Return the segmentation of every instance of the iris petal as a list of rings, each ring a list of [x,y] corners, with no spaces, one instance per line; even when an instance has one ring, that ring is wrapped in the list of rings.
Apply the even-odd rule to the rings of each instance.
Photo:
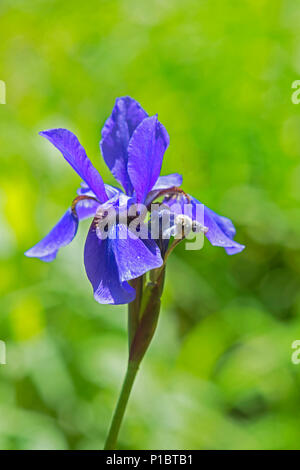
[[[214,219],[221,229],[229,238],[233,239],[236,233],[236,230],[232,222],[229,218],[222,216],[219,215],[210,209],[206,207],[206,210],[209,215]]]
[[[156,183],[155,184],[152,189],[153,191],[156,190],[160,190],[167,189],[173,187],[177,187],[181,186],[183,178],[181,174],[176,173],[172,173],[174,174],[163,175],[165,176],[159,176]]]
[[[93,287],[95,299],[100,303],[105,304],[125,304],[134,300],[135,296],[135,290],[126,282],[120,282],[118,268],[110,239],[100,240],[97,236],[96,231],[91,228],[88,234],[85,245],[84,254],[84,261],[87,275]]]
[[[58,250],[67,245],[73,240],[77,232],[79,220],[94,216],[99,205],[96,201],[90,200],[84,200],[78,202],[76,206],[77,218],[74,214],[71,209],[68,209],[59,221],[45,237],[33,247],[25,252],[26,257],[35,257],[47,262],[53,261],[56,257]]]
[[[124,224],[117,224],[115,232],[115,236],[111,241],[111,243],[119,271],[119,278],[121,282],[136,278],[153,269],[161,267],[163,261],[161,257],[160,251],[155,241],[150,239],[144,240],[138,237]]]
[[[134,189],[138,203],[144,203],[147,195],[151,190],[157,181],[160,173],[164,153],[169,145],[169,137],[163,125],[158,121],[157,116],[152,116],[144,119],[134,132],[128,146],[128,173]]]
[[[105,189],[108,199],[110,199],[117,195],[125,194],[118,188],[107,184],[104,184]],[[77,191],[78,196],[79,195],[84,195],[93,197],[97,197],[96,196],[93,192],[86,184],[87,183],[82,182],[80,187]]]
[[[174,187],[178,187],[181,186],[182,182],[182,175],[175,173],[173,174],[166,175],[164,176],[160,176],[155,184],[152,189],[147,196],[145,203],[146,206],[156,199],[161,191],[169,189]]]
[[[79,219],[79,220],[83,220],[87,218],[94,217],[95,214],[100,204],[97,201],[93,200],[85,199],[87,200],[82,200],[77,202],[76,207],[76,212]]]
[[[228,234],[230,232],[224,230],[224,225],[221,224],[219,225],[216,220],[205,206],[204,208],[204,225],[208,228],[208,232],[205,234],[208,239],[212,245],[224,247],[227,253],[231,255],[231,254],[235,254],[240,252],[246,247],[238,243],[231,238]]]
[[[219,215],[204,205],[204,210],[196,210],[197,205],[203,205],[196,199],[191,196],[191,203],[193,207],[191,212],[190,206],[186,208],[186,215],[192,216],[193,219],[207,227],[208,230],[205,235],[212,245],[223,247],[229,256],[240,252],[246,247],[232,239],[235,235],[236,231],[234,226],[230,219]],[[164,204],[168,205],[173,212],[177,214],[184,213],[184,204],[189,204],[186,198],[181,198],[181,200],[171,199],[172,200],[165,199]]]
[[[71,132],[65,129],[54,129],[45,131],[39,133],[46,138],[57,148],[72,167],[87,184],[97,197],[100,202],[105,202],[108,198],[105,191],[103,180],[88,158],[84,149],[75,135]]]
[[[208,232],[205,234],[208,239],[212,245],[224,247],[226,252],[230,255],[239,253],[246,247],[232,239],[235,235],[236,231],[234,226],[230,219],[219,215],[210,209],[204,206],[204,225],[208,228]],[[193,203],[198,204],[200,203],[194,198],[192,198]]]
[[[126,225],[122,224],[118,224],[111,227],[105,239],[99,239],[95,229],[91,227],[85,244],[84,257],[87,275],[94,289],[94,296],[97,301],[106,304],[125,304],[131,302],[135,297],[135,290],[126,282],[142,275],[150,270],[161,266],[163,261],[159,250],[156,244],[153,240],[143,240],[139,238],[130,231]]]
[[[72,241],[75,236],[77,232],[78,226],[78,218],[73,215],[71,209],[68,209],[64,215],[49,233],[42,240],[29,250],[25,252],[25,255],[29,257],[36,257],[44,261],[49,262],[55,259],[57,253],[60,248],[67,245]]]
[[[114,176],[123,186],[127,194],[132,194],[132,185],[127,171],[128,157],[127,151],[130,138],[136,128],[148,115],[142,108],[137,101],[127,96],[123,97],[117,99],[111,115],[107,120],[102,131],[102,138],[100,145],[104,160]]]

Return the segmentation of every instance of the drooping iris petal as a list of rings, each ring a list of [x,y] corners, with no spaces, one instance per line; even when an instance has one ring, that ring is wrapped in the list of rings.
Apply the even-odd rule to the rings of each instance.
[[[108,198],[105,191],[103,180],[88,158],[84,149],[75,135],[71,132],[65,129],[54,129],[45,131],[39,133],[46,138],[57,148],[72,167],[87,184],[94,193],[100,202],[105,202]]]
[[[100,303],[107,304],[125,304],[134,300],[135,296],[135,290],[126,282],[121,282],[119,278],[119,273],[110,237],[103,240],[98,238],[95,230],[91,228],[88,234],[85,245],[84,254],[84,261],[87,275],[93,287],[95,299]]]
[[[236,242],[225,233],[222,228],[211,215],[208,211],[206,207],[204,207],[204,225],[208,228],[208,232],[205,234],[208,239],[212,245],[224,247],[228,254],[235,254],[240,252],[246,247]]]
[[[77,217],[69,208],[63,216],[50,232],[39,242],[33,247],[25,252],[25,255],[29,257],[35,257],[47,262],[53,261],[56,257],[58,250],[67,245],[73,240],[77,232],[79,219],[80,221],[88,217],[94,217],[94,216],[99,205],[99,203],[93,200],[82,200],[77,203],[76,208]]]
[[[147,196],[145,203],[146,206],[156,199],[161,191],[169,189],[174,187],[178,187],[181,186],[182,182],[182,175],[175,173],[173,174],[166,175],[164,176],[160,176],[155,184],[152,189]]]
[[[228,255],[232,255],[237,254],[244,250],[245,246],[246,245],[237,244],[240,246],[234,247],[225,247],[225,250]]]
[[[157,116],[153,116],[144,119],[134,132],[128,146],[128,173],[136,194],[137,202],[142,204],[145,200],[147,195],[151,190],[157,181],[160,173],[164,153],[169,145],[169,137],[163,125],[158,121]]]
[[[192,197],[190,202],[183,196],[179,201],[175,199],[167,200],[167,198],[164,202],[174,213],[178,214],[182,213],[192,217],[196,221],[208,228],[208,230],[205,235],[212,245],[223,247],[229,255],[235,254],[240,252],[246,247],[238,243],[234,240],[235,230],[233,223],[227,218],[217,214],[210,209],[203,205],[196,199]],[[197,211],[197,205],[200,205],[204,208]],[[188,205],[184,209],[184,204]],[[192,203],[192,211],[190,205]]]
[[[115,178],[121,183],[127,194],[132,194],[132,185],[127,171],[128,157],[127,151],[130,138],[136,128],[148,115],[141,107],[138,102],[129,97],[122,97],[117,99],[111,115],[107,120],[102,131],[102,139],[100,143],[100,147],[105,161]]]
[[[229,238],[233,239],[236,233],[236,230],[232,222],[229,218],[222,216],[219,215],[210,209],[206,207],[206,212],[214,219],[221,229]]]
[[[224,247],[228,255],[236,254],[242,251],[245,247],[245,246],[236,242],[233,238],[236,232],[233,223],[227,218],[219,215],[214,212],[210,209],[204,206],[204,225],[208,228],[208,232],[205,234],[208,239],[212,245]],[[194,197],[192,202],[199,205],[199,200],[198,202]]]
[[[29,250],[25,252],[25,255],[29,257],[35,257],[47,262],[54,260],[59,249],[67,245],[72,241],[75,236],[77,232],[78,226],[78,218],[73,215],[71,209],[68,209],[64,215],[49,233],[42,240]]]
[[[112,249],[114,253],[119,272],[119,278],[121,282],[136,278],[151,270],[162,266],[163,261],[158,247],[154,240],[148,239],[141,239],[135,234],[124,224],[119,224],[115,226],[115,232],[113,235],[111,242]]]

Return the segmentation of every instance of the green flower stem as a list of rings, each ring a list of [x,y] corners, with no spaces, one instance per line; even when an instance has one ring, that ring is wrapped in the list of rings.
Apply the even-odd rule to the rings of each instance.
[[[160,300],[163,288],[164,276],[164,269],[159,275],[156,281],[150,281],[146,286],[144,290],[141,308],[142,312],[140,316],[139,324],[137,328],[130,347],[129,357],[129,361],[136,361],[140,363],[152,340],[157,325],[160,309],[161,302]]]
[[[127,404],[139,366],[150,344],[157,325],[160,309],[160,299],[162,294],[164,282],[165,268],[152,271],[149,282],[143,290],[143,278],[135,280],[136,284],[134,286],[137,290],[137,295],[135,301],[128,305],[128,324],[129,346],[129,358],[127,370],[108,434],[105,445],[104,450],[114,450],[116,447],[118,435],[126,409]]]
[[[143,292],[144,276],[139,277],[130,281],[130,285],[135,289],[136,293],[136,297],[134,301],[128,304],[128,341],[129,351],[133,339],[137,329],[139,322],[139,318],[141,307]]]
[[[127,370],[119,397],[112,420],[110,429],[105,444],[104,450],[114,450],[116,447],[117,440],[120,428],[125,412],[128,401],[132,388],[136,375],[138,370],[139,364],[135,362],[129,362]]]

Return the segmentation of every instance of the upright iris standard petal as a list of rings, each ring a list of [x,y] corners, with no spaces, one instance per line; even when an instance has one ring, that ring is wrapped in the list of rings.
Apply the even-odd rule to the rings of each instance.
[[[112,249],[114,253],[119,272],[119,278],[121,282],[130,280],[140,276],[151,270],[162,266],[163,262],[160,251],[155,241],[150,239],[143,240],[135,235],[125,224],[119,224],[115,226],[115,233],[111,241]]]
[[[79,201],[76,207],[77,216],[71,209],[68,209],[64,215],[49,233],[38,243],[33,247],[25,252],[25,255],[29,257],[35,257],[47,262],[53,261],[56,257],[58,250],[67,245],[73,240],[77,232],[79,220],[94,216],[99,205],[96,201],[90,200]]]
[[[45,131],[39,133],[46,138],[57,148],[72,167],[86,183],[98,198],[99,202],[105,202],[108,198],[105,191],[103,180],[88,158],[84,149],[75,135],[71,132],[65,129],[54,129]]]
[[[126,282],[120,282],[118,268],[111,242],[109,238],[102,240],[98,238],[95,230],[91,228],[87,237],[84,252],[84,261],[87,275],[93,287],[95,299],[100,303],[105,304],[125,304],[134,300],[135,296],[135,290]]]
[[[102,131],[102,139],[100,143],[101,150],[105,161],[114,176],[123,186],[127,194],[132,194],[132,185],[129,178],[127,169],[128,159],[128,154],[127,152],[129,141],[135,129],[148,115],[142,108],[137,101],[129,97],[123,97],[117,99],[111,115],[107,120]]]
[[[136,194],[137,202],[142,204],[145,200],[147,195],[151,190],[157,181],[159,176],[162,164],[163,156],[169,144],[169,137],[163,125],[158,120],[156,116],[144,119],[134,132],[128,146],[128,173],[132,184]]]

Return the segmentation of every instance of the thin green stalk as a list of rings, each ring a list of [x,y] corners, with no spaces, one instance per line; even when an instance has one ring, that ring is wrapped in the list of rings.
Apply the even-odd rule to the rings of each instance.
[[[112,420],[109,432],[106,440],[104,450],[114,450],[116,447],[117,440],[120,428],[125,412],[128,401],[133,384],[139,367],[139,363],[130,361],[128,364],[127,372],[126,373],[121,391],[114,414]]]
[[[114,450],[116,447],[118,435],[126,409],[127,404],[139,366],[150,344],[156,328],[160,309],[160,300],[163,288],[165,269],[159,269],[156,276],[152,271],[151,280],[143,290],[143,279],[140,278],[139,288],[136,300],[128,306],[128,324],[129,346],[129,357],[128,366],[119,398],[115,409],[110,428],[105,445],[104,450]]]
[[[136,296],[135,300],[128,304],[128,342],[129,350],[138,326],[142,300],[143,292],[144,276],[140,276],[139,278],[134,279],[130,281],[130,285],[134,288],[136,292]]]

